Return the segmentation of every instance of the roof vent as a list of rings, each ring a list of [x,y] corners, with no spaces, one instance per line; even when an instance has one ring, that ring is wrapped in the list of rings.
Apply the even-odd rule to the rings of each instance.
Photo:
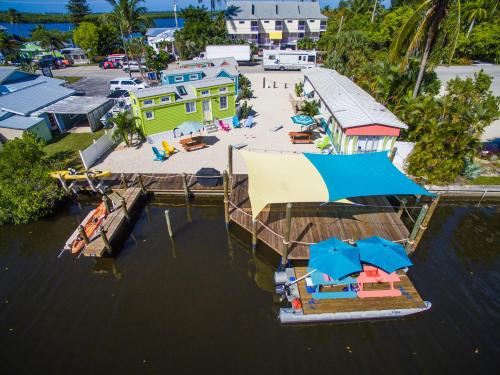
[[[252,4],[252,11],[251,12],[253,16],[255,12],[255,6],[256,5]]]
[[[297,5],[299,15],[301,13],[300,10],[300,5]]]
[[[275,7],[276,11],[276,14],[280,13],[278,11],[278,6],[276,3]]]

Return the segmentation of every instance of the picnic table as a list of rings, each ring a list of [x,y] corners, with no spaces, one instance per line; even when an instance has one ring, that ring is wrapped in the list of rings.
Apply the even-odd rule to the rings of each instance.
[[[356,279],[351,277],[346,277],[342,279],[338,280],[333,279],[327,275],[318,271],[315,271],[306,278],[306,286],[308,291],[311,291],[312,297],[316,299],[329,299],[352,298],[357,298],[357,293],[352,289],[351,285],[356,285]],[[335,291],[329,291],[327,290],[338,286],[347,288],[347,290]],[[308,272],[312,272],[312,269],[308,267]]]
[[[187,138],[185,139],[181,139],[179,142],[185,150],[189,152],[192,151],[206,147],[206,143],[203,142],[203,137],[201,136],[196,136],[194,137]]]
[[[365,265],[363,270],[358,277],[357,280],[359,290],[357,294],[359,298],[374,297],[394,297],[401,296],[401,291],[394,288],[394,282],[400,282],[399,276],[394,272],[389,274],[382,270],[378,268],[371,266]],[[388,283],[390,288],[381,290],[364,290],[364,284],[372,284],[375,283]]]
[[[312,138],[312,132],[306,131],[302,131],[304,132],[289,132],[289,136],[292,143],[296,144],[297,143],[309,143],[307,144],[313,143]]]

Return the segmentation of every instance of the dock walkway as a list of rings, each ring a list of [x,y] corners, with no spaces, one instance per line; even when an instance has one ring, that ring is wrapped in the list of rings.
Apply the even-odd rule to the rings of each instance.
[[[108,215],[103,224],[107,235],[108,241],[112,244],[119,233],[122,226],[126,224],[126,219],[124,211],[120,208],[116,209]],[[98,236],[87,245],[83,251],[83,255],[89,257],[102,257],[106,251],[106,246],[102,238]],[[129,210],[133,209],[134,205],[136,204],[141,193],[141,189],[138,187],[129,187],[122,195],[125,199],[126,204]]]
[[[389,240],[404,243],[409,236],[408,230],[385,197],[366,197],[353,200],[357,205],[331,203],[325,205],[309,203],[293,203],[290,241],[292,241],[288,259],[309,259],[309,244],[318,242],[334,236],[342,240],[357,240],[372,236],[379,236]],[[258,217],[257,230],[257,238],[270,247],[279,254],[283,256],[283,234],[285,230],[285,204],[272,204],[263,209]],[[230,219],[251,233],[252,229],[251,207],[248,192],[248,175],[233,175],[230,199]]]

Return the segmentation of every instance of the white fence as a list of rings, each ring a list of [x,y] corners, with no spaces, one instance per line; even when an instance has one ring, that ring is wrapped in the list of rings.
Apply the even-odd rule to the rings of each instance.
[[[113,139],[115,128],[111,128],[113,129],[106,130],[104,135],[98,139],[94,140],[93,144],[88,147],[82,151],[82,150],[79,151],[80,157],[86,170],[93,166],[96,161],[112,148],[116,143]]]

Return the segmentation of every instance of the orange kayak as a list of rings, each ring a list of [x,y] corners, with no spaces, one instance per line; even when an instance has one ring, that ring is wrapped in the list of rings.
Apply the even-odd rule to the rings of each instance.
[[[86,222],[82,223],[85,232],[88,238],[92,239],[95,233],[99,228],[102,223],[106,217],[108,213],[104,204],[105,203],[101,203],[93,212]],[[73,254],[77,253],[81,251],[85,245],[83,238],[79,234],[71,245],[71,250]]]

